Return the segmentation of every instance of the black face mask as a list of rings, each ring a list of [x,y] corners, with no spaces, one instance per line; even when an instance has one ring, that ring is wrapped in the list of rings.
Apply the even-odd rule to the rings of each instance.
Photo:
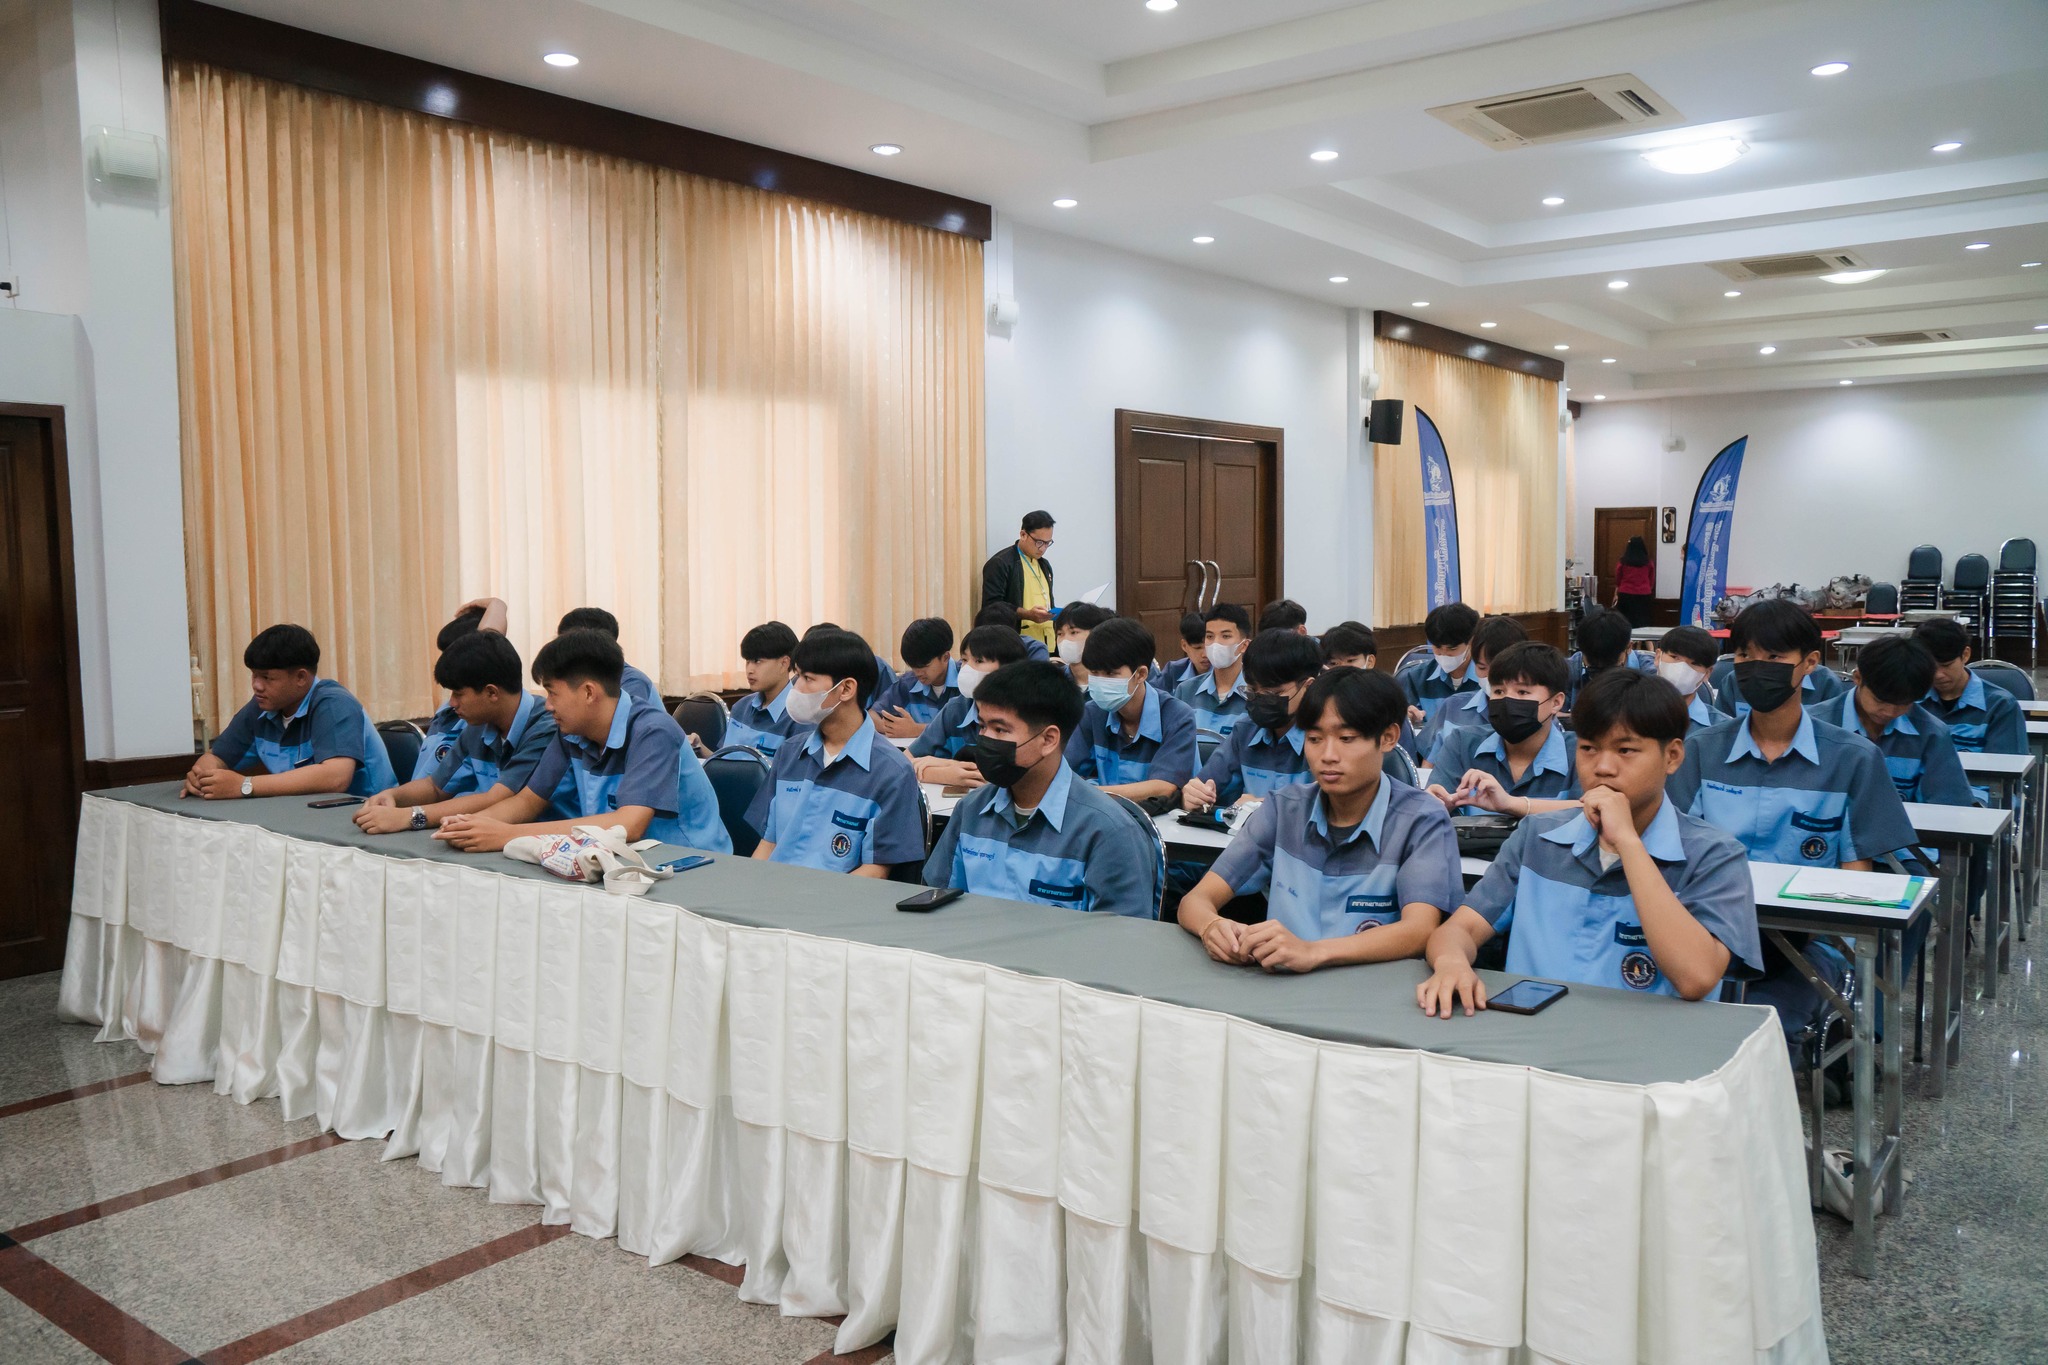
[[[1497,697],[1489,700],[1487,710],[1489,724],[1506,744],[1520,743],[1536,733],[1544,723],[1539,714],[1541,703],[1533,700],[1518,698]]]
[[[1775,712],[1794,696],[1793,664],[1765,660],[1738,662],[1733,666],[1733,677],[1742,700],[1758,711]]]
[[[1277,735],[1286,729],[1291,723],[1290,698],[1262,693],[1250,693],[1246,699],[1247,717],[1256,725]]]
[[[994,739],[981,734],[964,752],[963,757],[974,765],[986,782],[998,788],[1009,789],[1018,783],[1031,769],[1016,762],[1018,742]]]

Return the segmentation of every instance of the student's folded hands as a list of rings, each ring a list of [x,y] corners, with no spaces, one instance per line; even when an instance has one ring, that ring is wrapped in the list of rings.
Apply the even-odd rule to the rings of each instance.
[[[1319,943],[1302,940],[1278,921],[1268,920],[1246,926],[1241,941],[1245,959],[1267,972],[1309,972],[1323,964],[1322,949]]]
[[[499,820],[478,814],[459,814],[447,817],[433,837],[465,852],[482,852],[501,851],[514,836],[515,827]]]
[[[1248,926],[1218,915],[1204,928],[1200,941],[1213,960],[1232,965],[1242,965],[1251,960],[1245,955],[1243,941]]]
[[[354,824],[366,834],[386,834],[406,831],[411,828],[412,808],[401,808],[389,803],[378,806],[376,797],[372,797],[368,803],[358,809],[352,817]]]
[[[922,733],[925,727],[907,712],[899,708],[891,710],[874,712],[873,717],[876,727],[885,737],[894,738],[914,739]]]

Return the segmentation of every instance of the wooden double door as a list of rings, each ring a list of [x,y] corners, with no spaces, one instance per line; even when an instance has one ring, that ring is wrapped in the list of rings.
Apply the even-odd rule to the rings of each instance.
[[[1117,600],[1120,610],[1143,621],[1154,634],[1162,660],[1178,657],[1179,617],[1222,601],[1241,604],[1255,621],[1266,603],[1280,597],[1282,430],[1121,410],[1117,411]]]

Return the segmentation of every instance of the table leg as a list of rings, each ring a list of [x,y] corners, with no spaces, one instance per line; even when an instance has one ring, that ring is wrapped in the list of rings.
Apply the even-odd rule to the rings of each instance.
[[[1954,1005],[1954,982],[1953,959],[1957,956],[1960,945],[1956,935],[1950,904],[1949,888],[1956,879],[1945,875],[1937,885],[1933,910],[1935,920],[1932,938],[1935,952],[1934,964],[1930,1064],[1927,1092],[1936,1097],[1944,1095],[1949,1057],[1947,1044],[1949,1023]]]
[[[1884,1172],[1885,1206],[1895,1213],[1899,1210],[1903,1193],[1903,1176],[1899,1150],[1902,1134],[1903,1085],[1903,1003],[1904,933],[1898,931],[1888,936],[1883,988],[1885,1003],[1883,1057],[1883,1148],[1889,1157]]]
[[[2002,887],[1986,885],[1982,928],[1983,936],[1984,994],[1987,1000],[1995,1000],[1997,995],[1997,963],[2002,934],[2005,905],[2002,898]],[[1992,880],[2001,865],[1995,848],[1986,847],[1986,880]],[[1971,893],[1966,875],[1965,902],[1966,917]],[[1965,860],[1965,869],[1974,859],[1974,853]]]
[[[2008,829],[2006,836],[1999,839],[1993,851],[1993,861],[1997,873],[1998,919],[1994,976],[2010,971],[2011,944],[2016,912],[2014,880],[2018,865],[2015,852],[2017,825]]]
[[[1874,1036],[1876,1031],[1877,971],[1876,935],[1860,934],[1854,943],[1858,990],[1852,1050],[1853,1103],[1852,1248],[1853,1268],[1858,1275],[1867,1279],[1875,1275],[1875,1198],[1877,1185],[1874,1168],[1877,1154],[1873,1131],[1876,1125]]]
[[[1949,1005],[1954,1015],[1946,1027],[1952,1031],[1945,1034],[1948,1067],[1959,1063],[1966,994],[1965,982],[1966,950],[1969,928],[1968,876],[1945,878],[1948,893],[1949,923],[1953,933],[1955,949],[1949,960],[1952,977],[1950,984]]]

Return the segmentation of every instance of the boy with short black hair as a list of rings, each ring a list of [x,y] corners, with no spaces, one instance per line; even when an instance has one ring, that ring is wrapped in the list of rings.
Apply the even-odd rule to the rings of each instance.
[[[1529,638],[1526,629],[1511,616],[1494,615],[1483,618],[1473,631],[1469,642],[1471,675],[1481,684],[1475,690],[1452,697],[1436,709],[1422,729],[1414,735],[1413,751],[1424,758],[1433,754],[1446,730],[1455,727],[1486,729],[1491,694],[1486,685],[1491,661],[1504,650]]]
[[[534,659],[530,675],[541,685],[559,733],[531,770],[523,787],[483,812],[446,815],[434,837],[464,852],[500,851],[515,837],[571,832],[575,826],[594,823],[622,827],[629,842],[646,838],[712,852],[731,852],[731,843],[720,817],[716,794],[678,724],[656,703],[647,703],[623,688],[625,661],[616,641],[599,629],[572,628],[542,646]],[[547,818],[557,801],[571,810],[566,818]]]
[[[1258,621],[1257,632],[1262,633],[1269,630],[1284,630],[1307,635],[1307,611],[1298,602],[1284,598],[1268,603],[1263,610]]]
[[[1173,695],[1193,710],[1200,736],[1218,743],[1226,739],[1246,712],[1247,685],[1243,677],[1242,660],[1252,634],[1249,614],[1244,607],[1229,602],[1212,605],[1204,614],[1204,649],[1210,665],[1209,672],[1184,679]]]
[[[1480,618],[1476,610],[1462,602],[1451,602],[1432,609],[1424,620],[1424,636],[1433,657],[1418,661],[1400,672],[1395,679],[1409,698],[1408,719],[1412,727],[1421,728],[1446,701],[1457,694],[1481,690],[1478,679],[1472,674],[1470,643]]]
[[[1385,756],[1398,746],[1408,697],[1393,680],[1375,671],[1341,668],[1322,673],[1306,690],[1295,716],[1312,782],[1275,790],[1253,813],[1208,873],[1180,902],[1177,919],[1217,962],[1257,966],[1266,971],[1307,971],[1330,965],[1398,959],[1415,955],[1446,913],[1458,904],[1460,861],[1453,827],[1440,804],[1383,769]],[[1248,926],[1223,916],[1222,908],[1237,896],[1261,892],[1267,896],[1268,919]]]
[[[1973,653],[1970,636],[1961,624],[1947,618],[1921,622],[1912,637],[1927,649],[1937,665],[1932,686],[1924,701],[1948,727],[1955,746],[1961,751],[2024,755],[2029,751],[2024,718],[2012,693],[1986,681],[1970,669]]]
[[[1655,647],[1656,672],[1675,688],[1685,700],[1690,726],[1696,729],[1719,723],[1725,718],[1707,703],[1714,693],[1707,680],[1719,659],[1720,643],[1705,629],[1695,626],[1680,626],[1667,631]]]
[[[1250,688],[1246,717],[1212,753],[1198,774],[1182,787],[1182,808],[1193,810],[1263,799],[1281,787],[1312,781],[1302,756],[1303,734],[1293,723],[1294,713],[1310,683],[1322,672],[1320,649],[1312,638],[1289,629],[1275,628],[1260,632],[1245,651],[1244,670]]]
[[[454,747],[464,724],[451,703],[443,702],[424,726],[422,743],[411,774],[406,775],[412,782],[431,777]],[[436,645],[437,660],[454,641],[478,631],[484,619],[485,607],[480,603],[467,603],[437,632]]]
[[[1848,688],[1840,674],[1818,664],[1818,652],[1825,646],[1818,625],[1813,622],[1811,615],[1790,599],[1773,599],[1746,607],[1731,626],[1730,651],[1736,650],[1736,635],[1743,619],[1767,606],[1770,611],[1753,619],[1752,633],[1762,630],[1786,645],[1785,656],[1789,659],[1795,634],[1802,650],[1809,641],[1817,663],[1800,676],[1798,702],[1807,707],[1837,696]],[[1724,716],[1740,719],[1748,715],[1752,705],[1743,695],[1734,653],[1721,657],[1708,677],[1708,685],[1715,691],[1711,705]]]
[[[1077,687],[1086,689],[1089,675],[1084,662],[1086,641],[1094,628],[1113,617],[1114,613],[1098,605],[1077,600],[1069,603],[1058,611],[1052,623],[1056,635],[1057,659]]]
[[[1027,639],[1002,626],[978,626],[962,640],[960,666],[956,675],[956,692],[908,748],[919,781],[952,786],[979,786],[983,779],[965,753],[980,733],[980,714],[975,699],[979,685],[1006,664],[1026,661]]]
[[[1027,658],[1034,661],[1048,661],[1052,656],[1046,644],[1031,634],[1022,633],[1019,628],[1019,613],[1014,606],[999,601],[986,604],[975,614],[974,623],[976,628],[993,625],[1018,632],[1024,643]]]
[[[723,745],[750,747],[772,761],[786,739],[809,732],[809,727],[800,724],[788,714],[788,689],[792,673],[792,657],[799,642],[793,629],[781,621],[770,621],[749,629],[742,638],[740,649],[750,692],[731,705]]]
[[[1655,673],[1655,662],[1651,653],[1631,649],[1633,626],[1627,617],[1619,611],[1594,606],[1586,612],[1576,631],[1578,649],[1567,659],[1570,681],[1567,696],[1567,711],[1587,678],[1607,668],[1625,666],[1640,672]]]
[[[878,652],[872,654],[876,667],[876,674],[871,695],[878,696],[893,684],[897,675],[892,664]],[[836,623],[827,621],[814,624],[805,631],[803,638],[808,639],[815,635],[834,633],[853,633]]]
[[[879,732],[890,739],[915,739],[956,693],[957,662],[952,655],[954,636],[952,625],[941,617],[915,619],[904,631],[899,642],[905,668],[889,685],[879,690],[870,710]]]
[[[397,779],[384,744],[360,703],[339,683],[316,676],[322,651],[312,633],[299,625],[277,624],[259,632],[245,649],[243,661],[251,676],[252,695],[185,775],[183,795],[214,799],[340,793],[366,796],[394,785]]]
[[[1559,726],[1569,674],[1564,657],[1550,645],[1525,640],[1509,646],[1492,658],[1487,680],[1489,700],[1485,727],[1459,726],[1445,730],[1431,758],[1433,768],[1427,789],[1454,814],[1498,813],[1522,817],[1575,805],[1580,795],[1576,763],[1567,737]]]
[[[379,834],[436,829],[446,816],[486,811],[521,790],[559,732],[542,696],[525,690],[522,664],[516,648],[501,634],[474,631],[455,636],[436,661],[435,682],[450,693],[450,706],[460,722],[450,749],[430,774],[372,795],[352,819],[366,833]],[[547,814],[549,818],[569,818],[574,790],[552,793]]]
[[[1190,677],[1206,673],[1210,669],[1205,647],[1205,624],[1200,612],[1189,611],[1181,616],[1178,627],[1181,655],[1165,662],[1148,684],[1170,694]]]
[[[1344,621],[1326,631],[1319,640],[1324,668],[1351,667],[1370,669],[1376,667],[1377,657],[1376,635],[1370,628],[1356,621]]]
[[[1085,704],[1067,677],[1048,662],[1017,661],[1004,665],[981,681],[974,695],[983,711],[981,732],[967,752],[984,781],[959,801],[922,872],[926,884],[1041,905],[1151,919],[1159,913],[1154,890],[1158,853],[1152,835],[1131,812],[1076,775],[1063,759],[1070,737],[1078,731]]]
[[[607,609],[586,606],[571,609],[561,617],[557,627],[558,636],[574,630],[594,630],[606,636],[616,643],[620,640],[620,627],[616,617]],[[663,708],[663,698],[659,688],[651,677],[627,662],[623,667],[621,687],[638,702],[658,710]]]
[[[1660,679],[1628,669],[1609,668],[1588,679],[1574,712],[1578,780],[1585,792],[1575,808],[1524,819],[1452,917],[1431,935],[1425,954],[1433,973],[1416,990],[1424,1014],[1443,1018],[1486,1008],[1487,991],[1472,969],[1479,947],[1510,926],[1506,969],[1518,975],[1700,1000],[1714,996],[1725,976],[1754,974],[1763,965],[1752,888],[1744,847],[1729,834],[1681,810],[1665,784],[1685,759],[1687,716],[1677,692]]]
[[[1970,806],[1978,803],[1964,773],[1947,726],[1920,702],[1933,685],[1936,664],[1929,650],[1909,637],[1882,637],[1859,651],[1852,685],[1842,697],[1814,704],[1809,709],[1816,717],[1862,735],[1878,748],[1897,792],[1903,802]]]
[[[816,729],[779,750],[769,781],[758,790],[746,819],[762,836],[753,858],[881,879],[897,866],[924,860],[924,828],[916,775],[908,758],[880,738],[867,711],[876,687],[874,652],[860,635],[840,630],[813,631],[800,641],[792,658],[796,672],[788,702],[793,718]]]
[[[1080,777],[1135,801],[1176,797],[1181,786],[1194,774],[1197,753],[1195,713],[1182,700],[1144,685],[1154,662],[1155,641],[1148,628],[1133,618],[1115,617],[1091,630],[1083,662],[1089,671],[1088,700],[1081,723],[1068,744],[1066,758]]]

